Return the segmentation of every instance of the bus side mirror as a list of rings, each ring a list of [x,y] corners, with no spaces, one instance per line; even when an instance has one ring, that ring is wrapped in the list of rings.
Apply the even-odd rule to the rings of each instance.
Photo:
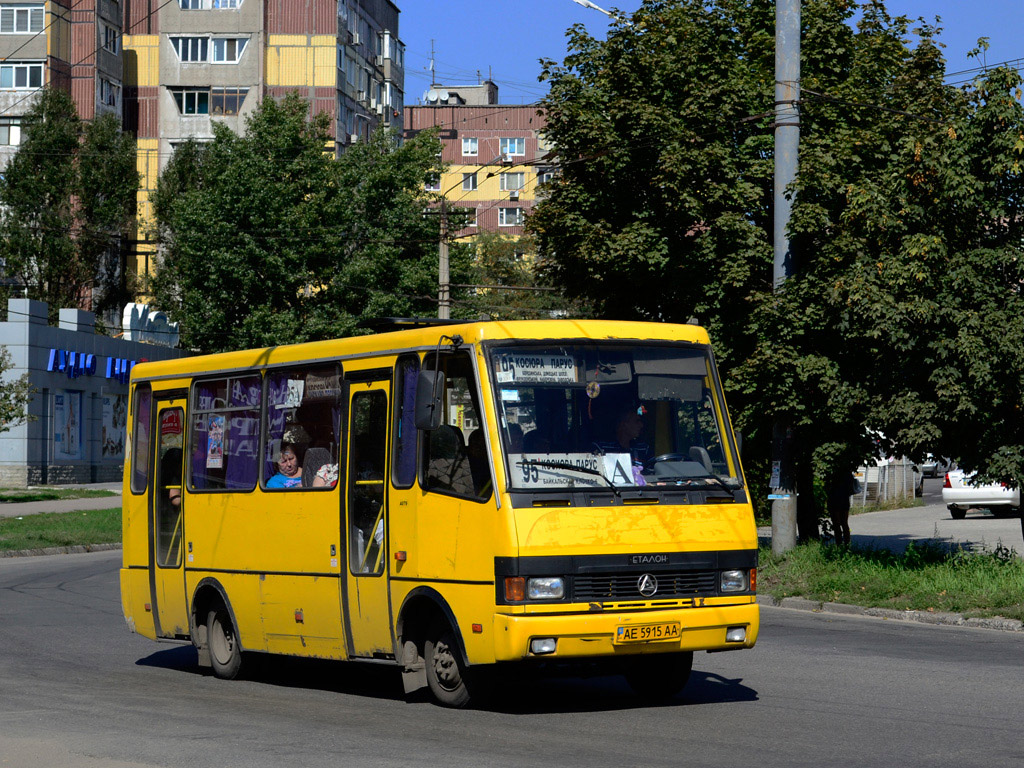
[[[441,400],[444,390],[444,373],[440,371],[428,370],[422,370],[418,373],[414,417],[417,430],[431,431],[437,429],[441,422],[442,412]]]

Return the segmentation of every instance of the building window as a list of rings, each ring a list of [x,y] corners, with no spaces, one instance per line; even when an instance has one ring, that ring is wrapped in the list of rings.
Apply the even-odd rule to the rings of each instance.
[[[209,38],[203,37],[172,37],[170,40],[181,62],[185,63],[192,62],[207,62]]]
[[[20,120],[7,118],[8,119],[0,119],[0,145],[7,146],[18,146],[21,142],[21,127]]]
[[[204,115],[209,114],[210,106],[210,92],[208,89],[200,90],[193,90],[178,90],[172,91],[173,97],[181,115]]]
[[[427,191],[440,191],[440,176],[436,174],[431,174],[425,182],[424,189]]]
[[[0,34],[21,34],[41,32],[44,27],[44,5],[33,6],[25,5],[21,6],[3,5],[0,9]]]
[[[466,209],[469,213],[466,226],[469,227],[478,227],[478,220],[477,213],[478,209],[475,207]]]
[[[462,156],[478,156],[478,138],[462,138]]]
[[[555,173],[555,169],[550,167],[543,167],[538,169],[537,174],[537,184],[545,184],[550,182],[553,180]]]
[[[500,191],[517,191],[523,189],[524,185],[524,172],[500,173]]]
[[[499,140],[500,154],[508,156],[525,156],[525,138],[502,138]]]
[[[237,115],[240,111],[247,94],[248,89],[242,88],[213,88],[211,94],[212,115]]]
[[[237,9],[241,4],[241,0],[179,0],[179,5],[182,10],[198,10],[221,9]]]
[[[25,90],[41,88],[43,84],[43,62],[38,62],[28,63],[6,64],[0,65],[0,89],[9,90]]]
[[[465,191],[473,191],[477,190],[477,173],[463,173],[462,178],[462,189]]]
[[[118,107],[120,103],[120,86],[104,78],[99,78],[99,103],[113,107]]]
[[[120,31],[115,28],[102,22],[102,46],[104,50],[116,55],[119,50]]]
[[[247,38],[213,38],[213,57],[212,61],[215,63],[237,63],[241,57],[247,42]]]
[[[522,226],[524,222],[524,209],[520,208],[499,208],[499,226]]]

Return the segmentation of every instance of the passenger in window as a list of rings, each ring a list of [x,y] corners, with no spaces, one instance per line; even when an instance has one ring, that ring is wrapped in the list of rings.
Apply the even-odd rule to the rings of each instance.
[[[278,458],[278,472],[267,481],[266,488],[291,488],[300,486],[302,473],[301,465],[295,444],[284,442],[281,446],[280,454]]]
[[[339,468],[338,464],[326,464],[317,471],[312,483],[312,487],[333,487],[337,482],[339,472]]]
[[[172,448],[167,451],[162,460],[161,472],[162,482],[167,491],[167,498],[172,507],[180,507],[182,490],[182,450],[178,448]]]
[[[508,423],[508,436],[510,448],[510,453],[517,454],[523,452],[524,434],[522,428],[518,423]]]

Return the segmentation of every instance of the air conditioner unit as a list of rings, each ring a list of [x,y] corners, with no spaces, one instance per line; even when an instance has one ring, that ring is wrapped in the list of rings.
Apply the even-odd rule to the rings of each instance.
[[[349,135],[349,144],[353,144],[358,142],[360,138],[359,134],[354,134],[354,133]]]
[[[359,45],[361,42],[361,37],[359,31],[351,31],[351,40],[352,44]]]
[[[379,103],[375,105],[375,110],[378,115],[382,115],[386,112],[386,107],[383,103]]]
[[[518,201],[519,199],[519,191],[517,190],[512,190],[509,194],[509,199],[512,201]]]
[[[383,67],[384,61],[384,57],[381,55],[377,55],[375,58],[375,65],[378,67]]]
[[[359,90],[356,97],[358,101],[365,101],[367,96],[366,91],[362,90]]]

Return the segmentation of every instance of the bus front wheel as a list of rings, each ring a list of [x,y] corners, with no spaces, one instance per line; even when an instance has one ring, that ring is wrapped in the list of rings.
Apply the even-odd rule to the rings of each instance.
[[[455,708],[466,707],[472,696],[469,679],[469,671],[462,659],[453,630],[445,624],[434,627],[425,641],[424,650],[424,659],[428,686],[436,700],[444,706]]]
[[[234,679],[240,671],[242,656],[236,633],[231,619],[226,609],[221,606],[209,612],[207,619],[207,639],[212,667],[215,675],[222,679]]]
[[[679,693],[685,686],[691,674],[693,657],[692,651],[679,653],[647,655],[639,656],[631,660],[625,672],[626,680],[635,693],[643,698],[651,700],[665,700]]]

